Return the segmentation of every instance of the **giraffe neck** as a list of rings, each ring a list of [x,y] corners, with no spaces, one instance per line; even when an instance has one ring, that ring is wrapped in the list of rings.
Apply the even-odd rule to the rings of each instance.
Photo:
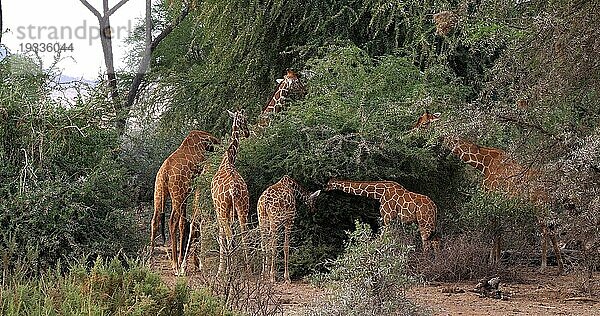
[[[459,138],[451,136],[451,137],[446,138],[445,142],[454,155],[466,163],[485,174],[489,169],[489,164],[484,161],[484,155],[482,152],[481,147],[475,144],[471,143]]]
[[[311,192],[307,190],[296,181],[287,175],[282,178],[282,181],[289,187],[290,187],[295,197],[299,199],[304,203],[308,203],[310,198]]]
[[[288,90],[289,83],[289,79],[284,79],[278,86],[276,90],[263,110],[262,113],[275,113],[280,112],[282,108],[289,93],[289,88]]]
[[[346,193],[367,197],[379,200],[385,193],[385,189],[376,190],[376,186],[381,185],[381,182],[356,181],[342,180],[337,180],[333,179],[328,182],[326,191],[333,190],[340,190]]]
[[[178,150],[186,154],[186,157],[190,163],[195,164],[205,160],[204,152],[209,151],[213,151],[214,149],[213,145],[219,143],[219,140],[210,134],[206,132],[193,130],[188,135],[183,141],[179,147]]]
[[[235,164],[235,162],[239,148],[241,129],[240,124],[237,118],[235,118],[232,125],[232,131],[228,148],[224,157],[224,162],[226,161],[230,164]]]

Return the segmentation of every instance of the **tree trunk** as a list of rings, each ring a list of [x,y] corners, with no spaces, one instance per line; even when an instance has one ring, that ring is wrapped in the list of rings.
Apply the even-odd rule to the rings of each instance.
[[[120,136],[124,134],[126,126],[126,121],[129,115],[129,111],[135,100],[144,75],[147,70],[150,63],[152,52],[164,38],[174,30],[188,14],[190,9],[190,4],[185,2],[180,14],[174,22],[170,24],[152,41],[151,8],[151,0],[146,0],[146,27],[145,50],[136,74],[131,85],[125,101],[120,101],[116,75],[114,67],[114,57],[112,49],[112,37],[110,25],[110,16],[129,0],[122,0],[110,9],[108,5],[108,0],[103,0],[103,12],[102,16],[87,0],[80,0],[82,4],[96,16],[99,22],[100,32],[100,37],[107,74],[108,84],[110,92],[109,96],[114,105],[116,119],[115,126]]]
[[[2,17],[2,7],[1,0],[0,1],[0,44],[2,41],[1,42],[3,30]]]
[[[163,39],[173,31],[177,25],[179,25],[188,14],[190,10],[190,5],[186,3],[176,20],[169,24],[163,30],[154,40],[150,41],[151,30],[146,29],[146,47],[144,55],[139,65],[138,69],[130,87],[126,102],[125,108],[128,110],[134,103],[144,76],[149,66],[151,58],[151,54]],[[147,25],[150,18],[147,16]],[[147,13],[148,15],[148,6],[147,8]]]

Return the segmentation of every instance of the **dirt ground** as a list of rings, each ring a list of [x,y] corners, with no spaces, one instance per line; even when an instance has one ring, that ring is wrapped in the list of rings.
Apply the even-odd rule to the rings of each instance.
[[[471,291],[475,287],[476,281],[453,283],[440,283],[417,286],[408,291],[407,296],[412,302],[430,310],[433,315],[600,315],[600,296],[586,296],[580,292],[580,278],[574,273],[559,276],[555,268],[549,268],[544,273],[540,273],[536,268],[531,267],[519,272],[521,278],[520,282],[500,283],[499,289],[506,295],[506,299],[483,298]],[[593,276],[599,290],[600,273]],[[456,289],[455,293],[444,293],[452,289]]]
[[[527,267],[518,272],[520,281],[508,283],[501,282],[499,288],[506,298],[500,299],[481,297],[472,291],[478,281],[469,281],[457,283],[436,283],[415,286],[407,291],[407,297],[424,311],[433,315],[600,315],[600,297],[583,295],[580,290],[580,277],[573,273],[558,276],[556,268],[549,267],[544,273],[540,273],[536,267]],[[290,285],[280,285],[280,299],[284,306],[284,315],[309,315],[302,311],[307,305],[324,298],[327,294],[324,290],[316,288],[305,282],[295,282]],[[594,277],[596,289],[600,289],[600,273],[596,273]]]
[[[406,294],[409,300],[421,307],[424,312],[434,315],[600,315],[600,296],[587,296],[581,292],[581,277],[576,273],[569,273],[559,276],[555,267],[549,267],[543,274],[534,267],[520,268],[517,274],[519,280],[514,282],[501,282],[499,288],[505,298],[501,299],[482,297],[472,291],[478,281],[469,281],[454,283],[432,283],[415,286],[408,290]],[[305,309],[309,306],[318,305],[319,301],[324,300],[328,294],[326,290],[318,288],[304,281],[295,281],[290,284],[280,282],[275,285],[275,295],[283,310],[283,315],[289,316],[310,315]],[[160,247],[155,253],[156,262],[153,268],[161,274],[164,280],[171,285],[175,283],[175,279],[166,258],[166,247]],[[595,273],[593,285],[596,295],[600,289],[600,273]],[[191,286],[200,286],[191,276],[190,282]]]

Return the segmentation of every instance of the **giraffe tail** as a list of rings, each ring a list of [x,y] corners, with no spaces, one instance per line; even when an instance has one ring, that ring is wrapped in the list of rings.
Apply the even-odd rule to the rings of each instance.
[[[167,184],[167,180],[163,174],[160,169],[155,181],[154,200],[154,211],[152,227],[152,238],[154,238],[158,225],[160,223],[160,231],[163,242],[166,242],[165,233],[165,204],[166,194],[168,189]],[[159,222],[155,224],[155,220]]]

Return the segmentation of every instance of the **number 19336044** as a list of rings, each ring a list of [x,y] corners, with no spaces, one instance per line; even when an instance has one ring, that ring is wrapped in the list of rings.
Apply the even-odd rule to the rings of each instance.
[[[63,43],[56,42],[52,43],[20,43],[20,52],[34,52],[38,53],[49,52],[74,51],[73,43]]]

